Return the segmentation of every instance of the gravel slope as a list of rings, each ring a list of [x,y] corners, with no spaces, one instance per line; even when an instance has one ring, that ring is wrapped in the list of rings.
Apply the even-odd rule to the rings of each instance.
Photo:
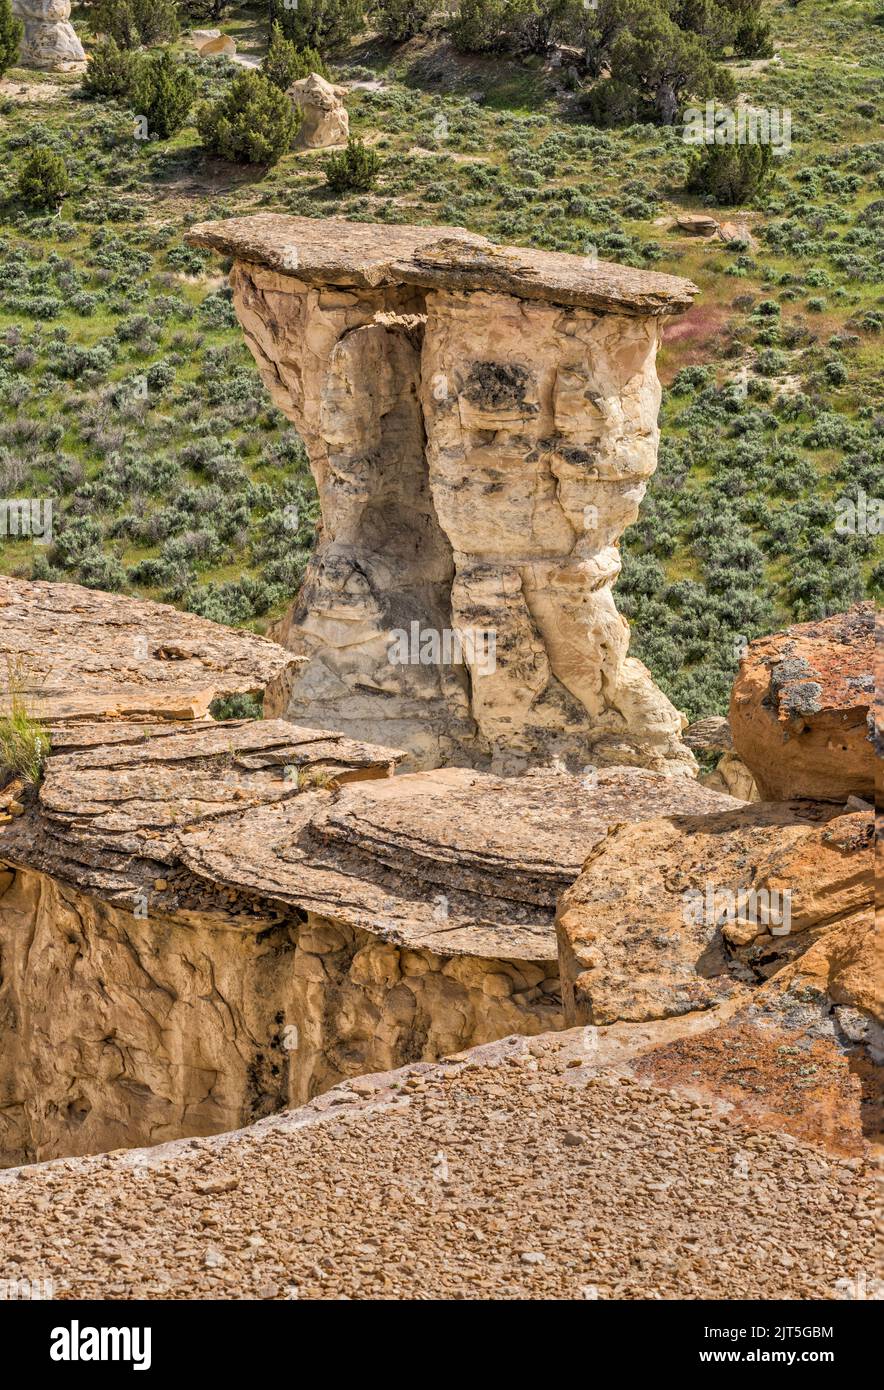
[[[860,1159],[838,1159],[782,1133],[755,1133],[728,1118],[724,1107],[639,1083],[629,1069],[628,1049],[588,1051],[584,1030],[532,1039],[510,1039],[465,1053],[462,1060],[367,1077],[237,1134],[8,1171],[0,1176],[0,1271],[6,1277],[53,1278],[61,1298],[494,1298],[844,1298],[856,1277],[873,1278],[871,1215],[874,1172]]]

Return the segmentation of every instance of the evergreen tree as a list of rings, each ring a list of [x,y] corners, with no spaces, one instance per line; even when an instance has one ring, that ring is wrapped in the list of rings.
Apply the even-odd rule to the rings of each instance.
[[[11,0],[0,0],[0,76],[16,63],[18,56],[20,43],[23,32],[23,23],[12,15]]]

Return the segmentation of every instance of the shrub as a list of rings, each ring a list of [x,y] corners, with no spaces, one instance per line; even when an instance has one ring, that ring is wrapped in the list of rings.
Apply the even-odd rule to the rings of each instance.
[[[23,30],[23,23],[12,15],[11,0],[0,0],[0,76],[16,62]]]
[[[296,81],[316,73],[328,79],[329,73],[318,51],[311,48],[300,50],[290,40],[286,39],[278,23],[273,22],[270,45],[261,66],[262,76],[284,92]]]
[[[172,41],[178,36],[179,27],[175,0],[99,0],[92,18],[92,25],[95,32],[114,39],[120,48],[131,49],[150,46]]]
[[[296,7],[287,7],[284,0],[270,0],[270,20],[279,24],[285,37],[293,42],[297,49],[314,48],[323,53],[342,45],[362,28],[364,23],[364,0],[300,0]]]
[[[769,145],[756,144],[738,145],[705,145],[702,150],[693,154],[686,183],[687,191],[708,195],[717,203],[734,205],[742,203],[762,190],[772,174],[772,151]]]
[[[635,124],[639,114],[639,96],[633,87],[624,82],[613,79],[598,81],[584,97],[581,104],[588,120],[594,125],[605,128]]]
[[[377,0],[373,10],[373,17],[381,34],[387,39],[398,42],[412,38],[423,29],[436,7],[436,0]]]
[[[369,191],[373,186],[381,166],[381,160],[376,151],[366,148],[363,141],[350,136],[346,148],[330,157],[326,164],[326,175],[329,188],[338,193],[350,191]]]
[[[44,147],[37,147],[27,155],[20,166],[18,180],[18,192],[25,205],[35,209],[57,208],[69,190],[70,182],[65,163],[61,156]]]
[[[724,0],[725,7],[734,15],[733,47],[735,54],[745,57],[756,58],[772,57],[771,26],[760,14],[761,0]]]
[[[188,68],[175,59],[171,51],[167,49],[156,55],[144,58],[139,62],[132,86],[132,100],[139,113],[147,119],[149,135],[167,139],[184,126],[196,93],[196,80]]]
[[[135,73],[134,56],[130,50],[121,49],[112,37],[106,37],[97,43],[90,54],[86,73],[83,80],[83,91],[90,96],[109,97],[123,96],[130,90]]]
[[[24,658],[6,658],[8,695],[6,711],[0,715],[0,785],[7,780],[4,774],[10,772],[28,784],[37,784],[40,780],[45,759],[50,749],[50,732],[30,713],[26,692],[30,682]]]
[[[247,71],[238,75],[221,98],[214,104],[204,103],[197,113],[197,128],[204,145],[213,153],[228,160],[256,164],[275,164],[291,147],[300,120],[286,94],[260,73]]]

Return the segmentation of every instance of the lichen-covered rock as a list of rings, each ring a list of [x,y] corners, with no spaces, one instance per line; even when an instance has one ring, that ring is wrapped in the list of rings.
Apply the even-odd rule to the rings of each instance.
[[[415,767],[454,762],[512,772],[557,759],[575,771],[599,763],[694,773],[694,760],[679,739],[684,720],[628,651],[628,626],[615,608],[612,587],[620,569],[618,538],[634,519],[656,459],[659,386],[654,365],[662,315],[687,307],[694,287],[683,281],[605,264],[589,268],[577,257],[502,247],[457,229],[370,225],[262,215],[196,227],[187,239],[232,254],[234,303],[263,379],[305,440],[320,494],[324,528],[297,605],[275,635],[311,660],[272,712],[409,749]]]
[[[590,853],[580,878],[561,900],[557,925],[565,1018],[570,1024],[649,1020],[715,1006],[778,971],[826,933],[853,917],[870,923],[874,903],[873,819],[867,812],[839,815],[834,807],[814,803],[762,804],[705,815],[679,815],[617,827]]]
[[[843,614],[795,626],[752,642],[741,662],[732,694],[729,718],[735,749],[752,772],[763,797],[769,800],[809,797],[843,803],[851,794],[872,802],[875,788],[875,760],[872,737],[874,691],[875,623],[873,604],[864,602]]]
[[[302,117],[296,143],[298,148],[324,148],[346,144],[349,132],[349,115],[342,101],[347,89],[329,82],[319,74],[312,73],[306,77],[295,82],[288,88],[287,95]]]
[[[12,13],[23,21],[24,31],[21,43],[20,58],[22,66],[55,71],[82,71],[86,64],[86,54],[70,22],[71,0],[12,0]]]

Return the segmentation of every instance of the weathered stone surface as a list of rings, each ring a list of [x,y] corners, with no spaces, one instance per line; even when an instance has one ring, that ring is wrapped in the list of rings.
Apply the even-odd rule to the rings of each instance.
[[[271,712],[409,749],[414,767],[454,762],[512,772],[557,758],[576,770],[599,762],[693,773],[696,765],[678,737],[684,721],[628,650],[628,626],[616,609],[611,589],[621,567],[617,539],[634,519],[656,459],[659,388],[655,368],[660,314],[684,307],[694,287],[618,267],[585,268],[578,257],[500,248],[453,229],[383,226],[261,216],[196,227],[188,239],[234,254],[233,301],[266,385],[305,440],[320,494],[324,528],[297,605],[274,635],[311,661]]]
[[[477,234],[455,227],[357,223],[334,219],[319,220],[276,214],[259,214],[199,224],[190,229],[186,240],[284,274],[294,273],[311,286],[335,285],[366,289],[412,285],[422,289],[487,290],[525,299],[641,316],[682,312],[690,307],[698,288],[685,279],[602,261],[592,265],[581,257],[531,248],[502,247]]]
[[[273,703],[275,690],[299,663],[298,658],[267,638],[227,628],[170,607],[69,584],[32,582],[0,576],[0,714],[9,706],[10,662],[22,685],[21,694],[32,714],[52,724],[99,719],[197,719],[205,716],[213,699],[239,693],[266,694]]]
[[[12,0],[12,13],[23,21],[24,29],[20,51],[20,61],[23,66],[58,71],[80,71],[86,67],[86,55],[70,22],[71,0]]]
[[[805,796],[842,803],[852,794],[872,801],[875,787],[875,763],[872,736],[874,690],[875,619],[872,603],[864,603],[833,617],[794,626],[781,633],[754,640],[742,660],[731,698],[730,723],[735,748],[752,772],[764,799],[774,800]]]
[[[826,804],[756,804],[709,815],[670,817],[614,828],[590,855],[579,880],[562,898],[557,920],[563,999],[567,1023],[606,1023],[618,1020],[644,1021],[711,1007],[769,976],[833,928],[854,917],[870,922],[874,900],[873,821],[868,813],[839,814]]]
[[[293,83],[287,90],[287,95],[302,117],[296,143],[298,148],[323,148],[346,144],[349,132],[349,116],[343,102],[348,88],[334,85],[318,74],[312,73],[307,77]]]
[[[567,774],[534,774],[518,779],[501,779],[463,769],[444,769],[431,773],[402,775],[387,784],[346,788],[333,798],[316,796],[305,825],[303,804],[268,808],[257,824],[248,816],[250,851],[244,853],[237,825],[208,826],[181,840],[182,862],[206,880],[224,882],[238,889],[324,913],[409,947],[555,961],[553,918],[557,894],[575,878],[583,860],[613,820],[645,819],[665,807],[715,809],[734,804],[686,779],[673,779],[628,768],[600,772],[592,789]]]
[[[609,823],[674,807],[712,810],[731,803],[687,779],[671,779],[634,769],[602,772],[592,789],[564,773],[503,780],[461,768],[387,779],[397,754],[281,721],[77,725],[61,727],[39,791],[21,791],[25,810],[0,828],[0,951],[5,965],[0,993],[0,1147],[5,1163],[228,1129],[322,1091],[346,1076],[447,1054],[513,1032],[533,1034],[563,1026],[553,919],[555,899]]]
[[[0,1259],[55,1280],[57,1298],[463,1299],[827,1299],[875,1297],[875,1172],[861,1150],[853,1157],[857,1105],[850,1089],[839,1130],[809,1144],[792,1133],[797,1117],[788,1113],[771,1129],[738,1092],[733,1102],[702,1089],[702,1079],[676,1071],[672,1053],[680,1034],[702,1046],[716,1016],[694,1016],[652,1025],[622,1025],[496,1042],[435,1065],[419,1064],[345,1083],[298,1110],[267,1118],[237,1133],[0,1174]],[[644,1069],[668,1045],[673,1078]],[[766,1084],[771,1073],[753,1072],[751,1053],[731,1057]],[[706,1062],[710,1077],[721,1064],[712,1053]]]
[[[779,1129],[840,1154],[861,1155],[867,1139],[878,1144],[884,1139],[884,1096],[881,1065],[884,1060],[884,962],[881,931],[869,907],[847,913],[765,983],[739,1011],[704,1034],[677,1039],[642,1059],[635,1070],[656,1084],[676,1085],[696,1096],[715,1097],[732,1107],[732,1114],[762,1131]],[[798,856],[806,853],[807,846],[795,846]],[[838,889],[829,905],[837,910]],[[837,820],[829,826],[840,833]],[[817,873],[818,886],[825,874]]]

